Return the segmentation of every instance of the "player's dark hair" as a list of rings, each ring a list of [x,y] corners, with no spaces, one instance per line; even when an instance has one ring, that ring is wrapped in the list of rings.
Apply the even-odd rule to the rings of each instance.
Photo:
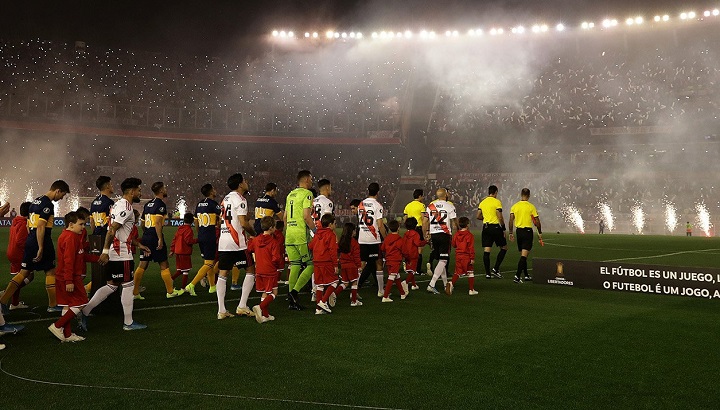
[[[151,189],[152,192],[157,195],[162,189],[164,187],[164,183],[160,181],[159,181],[152,184]]]
[[[264,216],[260,221],[260,225],[263,232],[265,232],[269,230],[274,226],[275,226],[275,219],[271,216]]]
[[[371,196],[377,196],[379,192],[380,188],[379,184],[374,182],[368,185],[368,195]]]
[[[347,222],[343,226],[343,230],[340,237],[338,244],[338,248],[341,253],[351,253],[351,244],[353,237],[353,233],[356,228],[355,224]]]
[[[142,183],[141,179],[132,177],[130,178],[126,178],[121,184],[121,189],[123,193],[123,194],[132,189],[135,189],[139,187]]]
[[[233,191],[237,190],[240,185],[243,181],[244,180],[242,174],[238,173],[237,173],[230,176],[227,181],[228,188],[232,190]]]
[[[316,189],[314,188],[310,188],[309,190],[311,193],[313,198],[314,198],[318,196],[318,193]]]
[[[529,197],[530,195],[530,190],[527,188],[523,188],[521,191],[521,196],[524,197]]]
[[[54,182],[53,182],[50,188],[50,191],[60,190],[61,192],[66,193],[70,193],[70,189],[68,184],[64,181],[62,180],[58,180]]]
[[[327,185],[331,185],[331,182],[327,179],[322,179],[318,181],[318,188],[320,189],[325,186]]]
[[[90,212],[87,208],[80,206],[76,211],[76,212],[80,218],[86,220],[90,217],[91,213]]]
[[[489,196],[490,195],[497,194],[498,190],[497,186],[493,185],[490,185],[488,189]]]
[[[32,202],[22,202],[19,208],[20,215],[24,217],[29,217],[29,210],[31,203]]]
[[[210,194],[214,188],[213,185],[208,183],[208,184],[203,185],[201,188],[201,194],[205,197],[209,197]]]
[[[191,213],[185,213],[183,217],[183,222],[186,224],[192,224],[194,221],[194,215]]]
[[[331,224],[335,222],[335,219],[334,215],[327,213],[322,216],[320,221],[322,227],[326,228]]]
[[[310,171],[308,170],[302,170],[298,173],[297,178],[297,180],[298,182],[307,177],[309,177],[312,175]]]
[[[265,192],[269,192],[274,190],[277,189],[277,185],[275,183],[269,182],[271,183],[267,183],[265,187]]]
[[[285,225],[283,221],[282,220],[278,220],[275,222],[275,226],[276,230],[282,231],[284,229],[284,225]]]
[[[461,229],[467,228],[470,225],[470,221],[468,217],[460,217],[458,220],[458,224]]]
[[[350,202],[350,206],[358,207],[361,203],[362,201],[359,199],[354,199]]]
[[[96,186],[99,190],[103,190],[106,184],[110,183],[111,181],[111,177],[107,176],[99,176],[96,181]]]
[[[73,211],[71,211],[64,216],[65,226],[68,227],[70,223],[77,223],[77,221],[82,218],[80,218],[77,212]]]
[[[387,227],[388,225],[389,230],[394,233],[398,231],[400,225],[398,221],[394,219],[390,221],[389,220]]]
[[[417,219],[414,217],[410,217],[406,219],[405,224],[405,228],[408,230],[413,230],[417,227],[418,223]]]
[[[419,197],[424,195],[424,193],[423,189],[415,189],[413,192],[413,199],[415,199],[419,198]]]

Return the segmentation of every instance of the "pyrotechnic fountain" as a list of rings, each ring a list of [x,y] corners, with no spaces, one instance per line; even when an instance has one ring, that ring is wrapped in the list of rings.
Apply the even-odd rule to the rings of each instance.
[[[706,205],[702,202],[695,204],[697,215],[695,219],[696,224],[701,231],[707,236],[711,236],[710,230],[713,225],[710,221],[710,216]]]
[[[614,231],[614,216],[611,209],[607,203],[603,202],[599,202],[597,206],[603,219],[605,223],[605,226],[609,232]]]
[[[645,212],[640,204],[636,204],[631,208],[632,218],[632,223],[634,227],[638,234],[642,234],[645,224]]]
[[[573,205],[568,204],[563,206],[560,211],[563,217],[568,224],[573,226],[581,233],[585,234],[584,222],[580,213],[578,209]]]

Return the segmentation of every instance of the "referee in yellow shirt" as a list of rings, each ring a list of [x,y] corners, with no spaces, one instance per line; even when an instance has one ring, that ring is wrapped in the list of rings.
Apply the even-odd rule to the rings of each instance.
[[[535,206],[529,202],[530,192],[529,188],[523,188],[521,192],[521,200],[512,206],[510,212],[509,226],[510,232],[510,241],[514,241],[513,232],[513,226],[517,227],[516,234],[518,250],[522,253],[518,263],[517,272],[514,278],[514,283],[523,283],[523,280],[528,281],[532,280],[528,273],[527,262],[528,257],[533,245],[533,224],[537,227],[539,240],[542,241],[542,232],[540,220]],[[521,280],[521,273],[525,276]]]
[[[497,199],[498,189],[494,184],[488,187],[488,196],[479,205],[477,215],[477,219],[483,221],[482,241],[482,245],[484,249],[483,260],[487,280],[493,277],[502,278],[500,271],[500,266],[507,252],[507,242],[505,236],[505,225],[502,213],[502,203]],[[494,244],[501,248],[496,260],[494,268],[490,271],[490,253]]]
[[[406,205],[403,212],[404,214],[403,222],[409,218],[415,218],[418,223],[416,228],[421,240],[425,240],[422,229],[423,213],[425,213],[426,208],[423,202],[424,196],[424,191],[421,189],[415,189],[413,192],[413,201],[412,201]],[[419,274],[424,274],[423,269],[422,248],[418,248],[419,257],[415,272]]]

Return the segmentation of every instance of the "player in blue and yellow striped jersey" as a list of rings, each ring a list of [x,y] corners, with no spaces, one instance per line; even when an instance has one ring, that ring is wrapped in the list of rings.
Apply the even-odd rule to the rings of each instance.
[[[108,225],[110,217],[110,210],[114,202],[110,197],[114,192],[111,178],[107,176],[100,176],[96,181],[96,185],[100,192],[100,193],[92,202],[90,209],[93,227],[93,235],[99,235],[103,237],[103,242],[108,230]]]
[[[199,246],[203,260],[203,265],[198,272],[190,284],[185,287],[185,291],[191,295],[196,297],[195,287],[203,278],[207,277],[210,285],[210,293],[215,293],[215,276],[213,271],[217,263],[217,253],[219,226],[221,222],[220,217],[221,210],[220,206],[214,199],[217,195],[216,189],[210,184],[206,184],[201,187],[201,192],[204,197],[202,201],[197,204],[195,213],[198,241]]]

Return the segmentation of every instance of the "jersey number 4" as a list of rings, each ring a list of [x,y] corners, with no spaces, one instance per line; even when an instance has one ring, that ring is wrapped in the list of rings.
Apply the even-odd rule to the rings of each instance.
[[[223,214],[222,216],[223,218],[228,224],[232,222],[232,215],[231,208],[231,204],[226,205],[228,206],[223,207]]]

